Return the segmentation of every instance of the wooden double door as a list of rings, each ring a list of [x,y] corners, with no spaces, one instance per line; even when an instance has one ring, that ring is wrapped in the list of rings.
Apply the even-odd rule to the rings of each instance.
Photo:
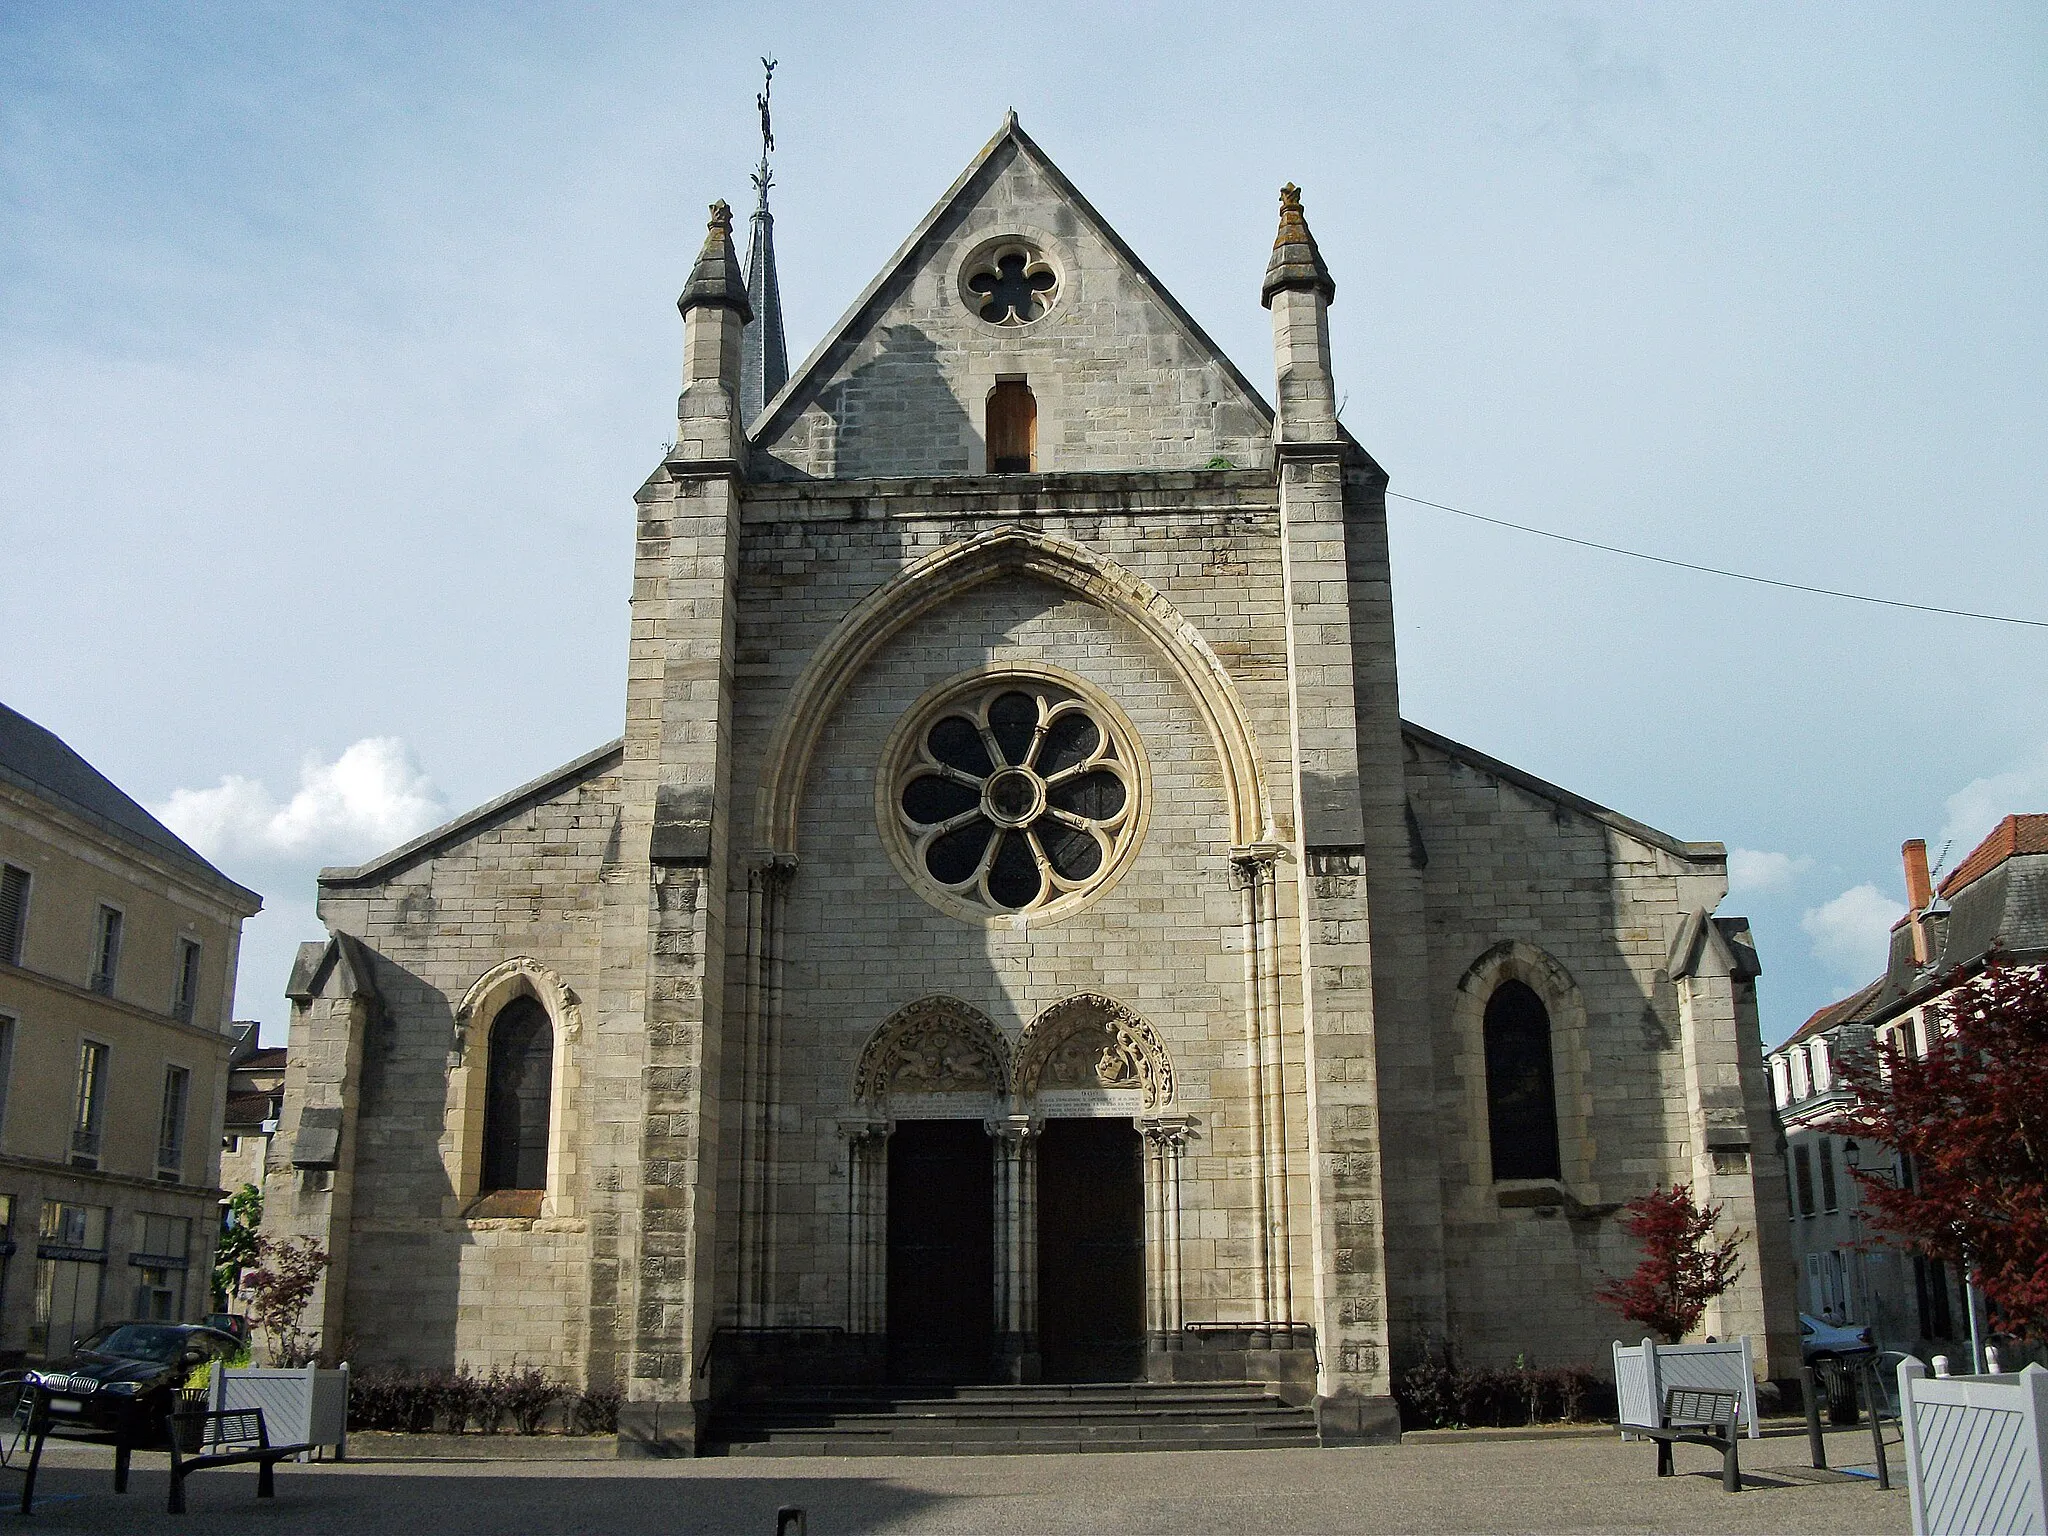
[[[1036,1161],[1035,1243],[1019,1245],[1022,1253],[1036,1252],[1035,1342],[1042,1378],[1051,1381],[1127,1380],[1143,1375],[1145,1274],[1142,1140],[1128,1119],[1060,1119],[1047,1122],[1032,1151]],[[996,1229],[994,1153],[989,1136],[978,1121],[900,1121],[889,1140],[887,1214],[887,1343],[889,1376],[903,1383],[969,1383],[989,1380],[994,1373]]]

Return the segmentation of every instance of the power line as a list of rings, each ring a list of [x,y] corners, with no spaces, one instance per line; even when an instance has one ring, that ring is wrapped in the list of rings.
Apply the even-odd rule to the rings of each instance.
[[[1390,497],[1454,514],[1472,520],[1560,542],[1701,573],[1783,589],[1858,602],[1969,619],[2048,629],[2048,621],[2008,615],[1970,611],[1819,587],[1734,571],[1637,551],[1529,526],[1404,494],[1388,491]]]

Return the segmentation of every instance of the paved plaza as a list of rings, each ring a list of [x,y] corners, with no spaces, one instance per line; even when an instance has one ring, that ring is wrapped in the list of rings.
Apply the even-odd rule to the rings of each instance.
[[[142,1457],[128,1495],[113,1495],[107,1454],[81,1448],[54,1450],[46,1461],[33,1526],[40,1531],[238,1533],[402,1532],[418,1536],[513,1532],[769,1536],[779,1505],[804,1506],[810,1536],[862,1533],[1194,1536],[1198,1533],[1577,1532],[1768,1533],[1856,1536],[1910,1528],[1898,1448],[1892,1450],[1893,1491],[1879,1491],[1871,1480],[1811,1473],[1803,1434],[1775,1433],[1743,1445],[1744,1492],[1724,1494],[1714,1453],[1680,1446],[1677,1478],[1657,1480],[1650,1446],[1620,1444],[1614,1435],[1473,1440],[1417,1437],[1391,1448],[994,1457],[722,1459],[656,1462],[591,1459],[602,1444],[491,1445],[505,1460],[425,1459],[363,1436],[350,1463],[280,1467],[275,1502],[254,1499],[254,1473],[240,1468],[197,1475],[188,1484],[189,1514],[169,1517],[162,1457]],[[1828,1436],[1832,1465],[1869,1470],[1868,1433],[1842,1430]]]

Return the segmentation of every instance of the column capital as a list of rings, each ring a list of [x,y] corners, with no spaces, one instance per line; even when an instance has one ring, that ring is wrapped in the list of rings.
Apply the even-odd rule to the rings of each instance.
[[[1019,1114],[987,1117],[983,1121],[984,1128],[991,1137],[1018,1147],[1042,1133],[1044,1124],[1043,1116]]]
[[[1189,1141],[1199,1136],[1199,1123],[1196,1115],[1184,1114],[1180,1115],[1155,1115],[1140,1117],[1134,1122],[1145,1140],[1156,1150],[1168,1155],[1178,1155],[1184,1151]]]
[[[850,1118],[837,1121],[836,1126],[837,1134],[851,1145],[860,1146],[886,1140],[894,1128],[894,1120],[875,1118]]]
[[[1233,882],[1240,887],[1273,879],[1277,864],[1282,858],[1292,858],[1292,851],[1283,843],[1261,842],[1248,845],[1232,847],[1229,851]]]

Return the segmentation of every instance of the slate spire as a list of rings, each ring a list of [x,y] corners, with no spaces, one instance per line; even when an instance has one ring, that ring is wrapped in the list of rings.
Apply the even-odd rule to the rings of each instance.
[[[756,102],[761,115],[762,156],[751,179],[757,191],[757,206],[752,214],[746,290],[753,315],[742,336],[741,421],[750,423],[787,382],[789,368],[773,245],[773,222],[768,195],[773,180],[768,157],[774,146],[769,110],[775,61],[763,58],[766,80]]]
[[[1280,223],[1261,294],[1263,305],[1271,309],[1275,292],[1286,290],[1319,290],[1326,305],[1334,300],[1334,283],[1307,224],[1298,187],[1291,182],[1282,188]]]

